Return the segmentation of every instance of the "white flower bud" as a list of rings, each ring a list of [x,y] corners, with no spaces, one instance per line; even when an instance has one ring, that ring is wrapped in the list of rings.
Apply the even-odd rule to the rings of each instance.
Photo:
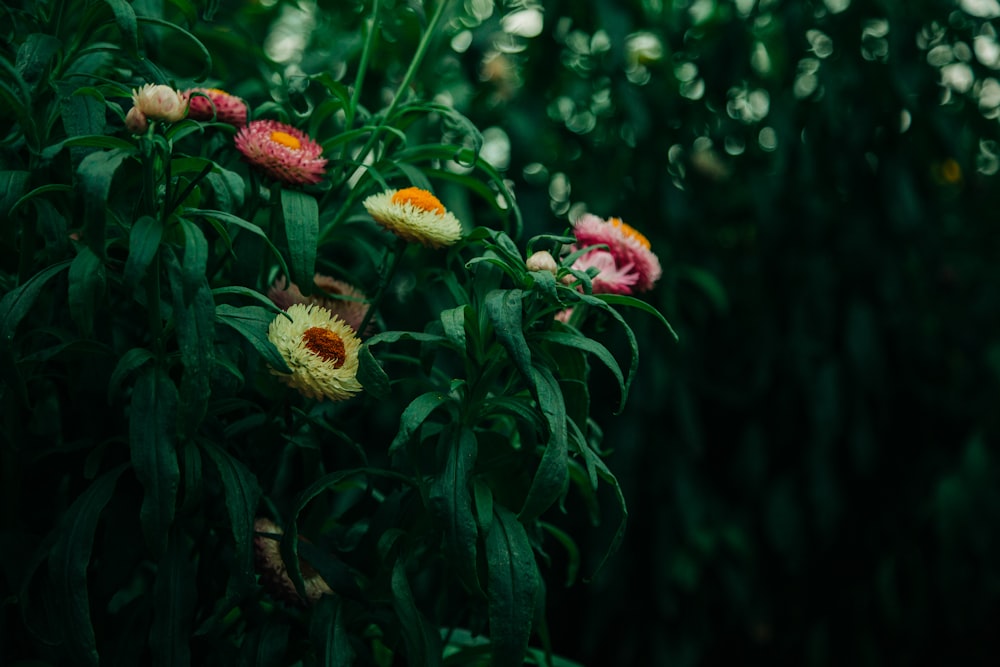
[[[134,104],[148,119],[176,122],[184,118],[187,112],[187,103],[181,93],[166,85],[146,84],[142,88],[133,90],[132,96]]]
[[[129,132],[133,134],[142,134],[146,132],[148,128],[148,120],[145,114],[137,107],[133,106],[129,111],[125,119],[125,125]]]
[[[542,250],[534,253],[527,259],[526,266],[529,271],[548,271],[554,274],[558,271],[558,265],[550,252]]]

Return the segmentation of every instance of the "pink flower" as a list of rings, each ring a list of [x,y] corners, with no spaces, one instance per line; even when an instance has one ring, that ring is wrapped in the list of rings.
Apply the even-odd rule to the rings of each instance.
[[[125,120],[125,125],[129,132],[133,134],[142,134],[146,132],[149,126],[147,116],[137,107],[133,106],[126,115]]]
[[[663,273],[658,258],[650,249],[650,243],[646,237],[616,217],[604,220],[592,214],[584,214],[574,224],[574,234],[580,247],[602,244],[606,245],[617,266],[631,269],[636,275],[634,286],[635,291],[646,291],[652,288]]]
[[[321,292],[308,296],[303,295],[297,284],[290,283],[283,277],[279,277],[272,285],[267,295],[270,300],[281,309],[286,310],[293,304],[316,305],[325,308],[343,320],[359,335],[363,335],[358,329],[365,317],[369,308],[365,294],[348,283],[317,273],[314,277],[314,282]],[[373,326],[369,325],[365,330],[371,330]]]
[[[208,121],[215,120],[238,127],[246,126],[247,120],[247,106],[245,101],[220,89],[208,88],[194,88],[185,90],[182,94],[189,104],[188,117],[197,120]]]
[[[632,264],[618,265],[615,258],[610,252],[603,250],[594,250],[578,258],[573,265],[574,269],[582,271],[592,268],[597,269],[597,274],[593,277],[591,282],[593,293],[631,294],[639,278]]]
[[[273,178],[291,185],[314,184],[321,180],[327,160],[321,157],[322,148],[305,133],[289,125],[273,120],[261,120],[251,122],[240,129],[235,138],[235,144],[237,148],[251,164]]]
[[[183,119],[187,112],[187,102],[180,93],[169,86],[158,84],[146,84],[140,88],[133,89],[132,94],[133,105],[149,120],[158,120],[170,122],[177,122]]]

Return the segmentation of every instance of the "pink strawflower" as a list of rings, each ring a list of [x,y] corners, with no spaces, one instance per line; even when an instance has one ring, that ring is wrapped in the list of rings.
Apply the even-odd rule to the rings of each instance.
[[[277,180],[293,185],[314,184],[320,181],[325,171],[326,159],[321,157],[322,147],[300,130],[286,124],[272,120],[260,120],[251,122],[240,129],[235,138],[236,147],[252,165]]]
[[[348,283],[317,273],[314,277],[314,282],[321,292],[308,296],[303,295],[299,287],[295,283],[290,283],[283,277],[279,277],[272,285],[267,295],[273,303],[284,310],[295,304],[315,305],[323,307],[346,322],[358,335],[366,335],[370,332],[357,332],[369,309],[365,294]],[[370,324],[365,330],[372,329]],[[338,296],[345,298],[332,298]]]
[[[215,120],[238,127],[246,126],[247,120],[247,106],[244,100],[219,89],[209,88],[192,88],[181,93],[188,102],[188,117],[196,120],[205,121]]]
[[[137,107],[133,106],[126,115],[125,120],[125,125],[129,132],[133,134],[142,134],[146,132],[149,126],[147,116]]]
[[[617,294],[631,294],[639,278],[632,264],[618,265],[615,258],[610,252],[603,250],[594,250],[578,258],[573,264],[573,268],[580,271],[586,271],[591,268],[597,269],[597,274],[591,279],[592,291],[596,294],[604,293]]]
[[[574,224],[574,234],[580,247],[602,244],[607,245],[617,267],[629,267],[637,275],[634,284],[634,291],[646,291],[652,288],[663,273],[658,258],[650,249],[650,243],[646,237],[618,218],[602,219],[592,214],[584,214]]]

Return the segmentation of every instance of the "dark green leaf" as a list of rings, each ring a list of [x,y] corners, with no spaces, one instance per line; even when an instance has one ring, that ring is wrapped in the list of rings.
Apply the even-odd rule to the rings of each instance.
[[[139,375],[132,397],[129,421],[129,437],[133,467],[144,491],[140,515],[143,532],[150,550],[159,557],[165,552],[169,532],[173,519],[180,474],[176,450],[178,407],[177,389],[167,374],[157,367],[148,367]]]
[[[71,265],[71,259],[52,265],[34,275],[23,284],[7,293],[0,301],[0,339],[8,350],[16,329],[36,300],[47,282],[58,273]]]
[[[365,343],[360,347],[358,355],[358,363],[357,378],[366,391],[375,398],[380,400],[388,397],[390,393],[390,380],[384,370],[371,353],[369,344]]]
[[[239,227],[262,238],[274,255],[278,262],[282,275],[289,275],[289,271],[284,259],[273,242],[269,239],[264,231],[257,225],[232,214],[222,211],[218,211],[199,209],[188,209],[184,212],[190,216],[195,215],[216,220]]]
[[[533,370],[535,374],[535,383],[537,400],[547,423],[547,439],[542,457],[533,479],[526,498],[518,516],[524,522],[535,518],[543,512],[562,495],[568,482],[568,451],[566,416],[564,401],[558,384],[548,367],[536,366]]]
[[[616,305],[623,305],[639,309],[653,315],[665,326],[675,340],[679,340],[677,333],[663,315],[655,308],[648,303],[640,299],[631,296],[605,293],[603,294],[595,295],[595,297],[609,304]]]
[[[168,21],[157,18],[145,16],[141,16],[136,19],[139,23],[146,23],[159,26],[176,32],[185,37],[191,44],[195,46],[202,59],[201,68],[192,78],[197,81],[202,81],[208,76],[212,69],[212,61],[211,54],[205,46],[198,38],[188,31],[176,24]]]
[[[194,607],[197,596],[197,584],[194,555],[190,551],[185,540],[175,535],[157,566],[153,594],[154,599],[152,624],[149,637],[149,644],[153,667],[183,667],[191,664],[191,654],[190,641]]]
[[[131,56],[138,57],[138,35],[137,18],[135,12],[130,4],[124,0],[105,0],[112,10],[114,14],[116,23],[121,33],[124,44]]]
[[[91,615],[87,575],[96,527],[101,513],[113,494],[117,481],[125,466],[120,466],[98,478],[79,496],[62,516],[54,532],[55,538],[49,557],[49,571],[54,590],[53,605],[63,620],[62,625],[67,647],[74,657],[74,664],[97,666],[99,661]]]
[[[344,625],[342,603],[339,597],[326,595],[322,597],[313,609],[309,630],[310,642],[317,651],[319,660],[318,667],[352,667],[354,663],[354,652],[348,639],[348,632]]]
[[[190,303],[196,291],[206,285],[206,270],[209,251],[207,241],[201,229],[193,223],[182,218],[180,224],[184,234],[184,250],[182,263],[183,273],[183,290],[185,303]]]
[[[624,377],[616,359],[605,346],[598,342],[581,334],[550,330],[536,334],[531,338],[535,338],[557,344],[575,348],[593,355],[599,359],[611,372],[618,383],[620,395],[620,402],[615,414],[619,414],[624,407],[627,397],[627,390]]]
[[[73,261],[68,272],[68,302],[71,315],[85,337],[94,337],[94,323],[98,318],[98,304],[104,292],[106,280],[104,264],[89,248],[83,247]]]
[[[292,281],[303,288],[313,285],[319,229],[318,206],[316,199],[311,195],[297,190],[281,189],[281,205],[286,236],[288,243]]]
[[[0,171],[0,216],[4,219],[10,219],[14,207],[24,195],[27,188],[30,176],[30,172],[26,171],[12,171]]]
[[[129,241],[129,252],[123,272],[123,280],[125,284],[138,285],[152,261],[161,242],[164,227],[158,219],[150,216],[144,216],[135,221],[130,232]]]
[[[230,580],[234,589],[241,590],[248,590],[254,582],[253,558],[253,527],[261,492],[257,479],[245,465],[215,443],[207,442],[204,446],[204,451],[217,469],[222,486],[226,508],[230,522],[230,530],[236,552],[235,567],[231,573]]]
[[[524,336],[522,325],[522,304],[523,292],[517,289],[511,290],[502,290],[498,289],[487,293],[485,306],[487,315],[499,340],[529,386],[533,383],[534,377],[531,367],[531,353]]]
[[[82,159],[77,170],[84,203],[84,223],[83,240],[98,256],[103,258],[105,253],[104,247],[108,197],[112,181],[117,170],[128,155],[124,150],[114,150],[91,153]]]
[[[60,40],[53,36],[43,33],[33,33],[26,36],[17,51],[16,62],[16,69],[26,83],[34,85],[40,81],[52,59],[62,46]]]
[[[531,632],[539,583],[537,568],[529,540],[524,528],[511,511],[501,505],[494,505],[494,519],[485,540],[486,556],[488,572],[489,616],[490,637],[493,647],[493,659],[491,664],[495,667],[522,667]]]
[[[430,487],[429,505],[432,512],[444,528],[444,547],[449,561],[456,569],[455,573],[470,592],[481,594],[477,568],[477,550],[478,528],[473,512],[471,478],[477,455],[477,440],[474,432],[467,428],[449,428],[442,432],[441,443],[445,451],[445,468]]]
[[[108,400],[109,404],[113,402],[123,381],[127,377],[134,371],[155,358],[154,353],[145,348],[132,348],[125,353],[118,361],[114,370],[108,382]]]
[[[423,394],[413,399],[403,412],[401,416],[399,430],[389,448],[389,452],[393,453],[408,442],[432,412],[442,406],[451,406],[447,396],[440,392],[432,391]]]
[[[437,628],[431,626],[419,611],[411,589],[403,562],[398,560],[393,568],[391,583],[393,597],[392,605],[398,619],[406,647],[408,664],[434,667],[441,664],[441,652],[440,638]]]
[[[214,366],[214,332],[215,303],[203,272],[189,278],[196,281],[190,301],[185,298],[188,275],[185,268],[181,267],[172,248],[167,246],[165,256],[171,287],[173,321],[179,350],[184,368],[180,386],[180,421],[182,433],[189,434],[194,431],[204,417],[211,391],[210,374]]]
[[[442,311],[440,317],[444,330],[446,336],[458,350],[465,352],[467,348],[465,327],[467,318],[471,316],[472,312],[471,306],[465,305]]]
[[[281,373],[292,373],[290,369],[277,349],[267,337],[268,328],[276,316],[267,309],[257,306],[234,307],[228,304],[218,304],[215,309],[215,314],[218,321],[232,328],[246,338],[270,366]]]

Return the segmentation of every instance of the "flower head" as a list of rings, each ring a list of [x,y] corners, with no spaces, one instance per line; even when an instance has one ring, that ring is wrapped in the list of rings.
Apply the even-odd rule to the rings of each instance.
[[[286,311],[291,321],[284,315],[277,316],[269,326],[268,337],[278,350],[291,370],[290,374],[275,372],[287,384],[306,396],[321,400],[326,397],[333,401],[345,400],[363,389],[356,377],[358,366],[358,353],[361,343],[354,331],[346,322],[321,306],[302,304],[291,304]]]
[[[179,92],[167,85],[151,84],[146,84],[140,88],[132,90],[133,105],[149,120],[159,120],[171,122],[181,121],[187,113],[187,102]]]
[[[137,107],[133,106],[126,115],[125,120],[126,128],[133,134],[141,134],[146,132],[149,126],[147,116]]]
[[[452,245],[460,239],[462,234],[461,224],[455,216],[446,210],[439,200],[428,191],[414,187],[397,190],[391,189],[379,194],[373,195],[364,200],[363,205],[378,224],[407,241],[420,243],[425,246],[439,248]]]
[[[234,140],[237,148],[251,164],[276,180],[292,185],[315,184],[321,180],[327,160],[321,157],[322,148],[305,133],[289,125],[272,120],[260,120],[251,122],[240,129]]]
[[[598,269],[596,275],[592,278],[591,285],[594,293],[631,294],[639,278],[632,264],[618,265],[615,258],[610,252],[602,250],[594,250],[578,258],[573,264],[573,268],[582,271],[592,268]]]
[[[340,316],[357,334],[366,335],[358,330],[369,308],[365,294],[348,283],[317,273],[314,277],[314,283],[322,293],[305,296],[297,285],[289,282],[283,277],[279,277],[272,285],[268,292],[268,296],[274,304],[286,311],[293,304],[317,305],[327,309],[335,316]]]
[[[211,88],[193,88],[184,91],[183,95],[189,104],[188,117],[197,120],[214,120],[240,127],[247,124],[247,106],[245,101],[222,90]]]
[[[637,275],[634,286],[635,291],[645,291],[651,289],[663,273],[658,258],[650,249],[650,243],[645,236],[618,218],[602,219],[592,214],[584,214],[574,224],[574,234],[581,247],[592,245],[606,244],[618,267],[630,265]]]
[[[313,567],[299,556],[299,566],[304,582],[305,601],[298,593],[287,571],[287,567],[281,555],[279,537],[283,532],[271,519],[257,518],[254,524],[255,535],[254,540],[255,565],[260,575],[262,585],[273,595],[290,603],[302,605],[316,602],[324,595],[332,595],[333,591]]]

